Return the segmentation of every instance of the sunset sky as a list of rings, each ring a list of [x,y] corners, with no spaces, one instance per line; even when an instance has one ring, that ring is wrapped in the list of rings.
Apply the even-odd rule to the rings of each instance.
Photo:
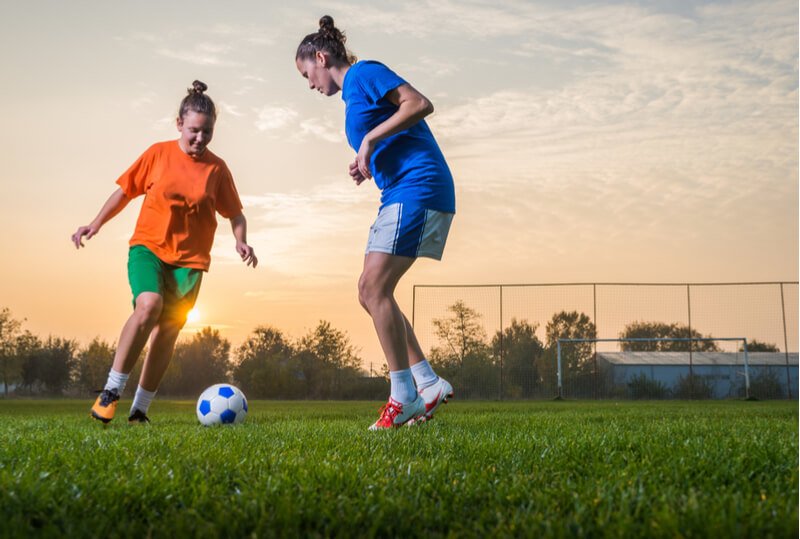
[[[237,346],[257,325],[270,324],[297,338],[324,319],[348,333],[367,363],[383,360],[370,320],[357,303],[356,288],[368,229],[378,209],[379,192],[371,181],[356,188],[346,171],[354,155],[343,134],[343,101],[310,91],[294,66],[295,47],[325,13],[333,16],[358,58],[384,61],[432,100],[437,111],[428,119],[456,180],[457,213],[442,263],[420,259],[396,292],[410,318],[412,284],[766,281],[798,279],[798,6],[796,0],[693,2],[655,1],[383,1],[273,2],[250,0],[226,2],[84,1],[3,2],[0,8],[0,51],[3,167],[0,189],[0,302],[35,333],[73,338],[85,344],[96,335],[113,342],[131,309],[126,273],[127,248],[141,201],[136,201],[77,252],[68,237],[97,214],[119,175],[153,142],[177,138],[174,121],[178,104],[194,78],[205,82],[220,111],[212,150],[229,164],[241,195],[260,266],[254,271],[238,261],[228,221],[220,220],[211,269],[200,292],[198,326],[212,325]]]

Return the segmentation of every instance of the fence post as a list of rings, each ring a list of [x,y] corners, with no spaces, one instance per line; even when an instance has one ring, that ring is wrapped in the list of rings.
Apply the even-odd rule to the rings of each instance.
[[[784,297],[784,289],[782,281],[780,284],[783,330],[784,338],[784,347],[786,367],[787,381],[787,398],[792,399],[791,384],[791,380],[789,360],[788,343],[786,324],[785,306]]]
[[[748,401],[750,398],[750,387],[749,366],[747,340],[745,337],[743,341],[744,358],[745,368],[745,397]]]
[[[416,291],[417,285],[414,285],[412,289],[412,319],[411,324],[413,329],[415,327],[416,297]]]
[[[691,313],[690,285],[686,284],[687,294],[687,299],[689,342],[689,397],[691,401],[693,398],[694,389],[693,366],[693,349]]]
[[[559,338],[557,341],[557,386],[558,384],[557,396],[558,400],[563,398],[562,383],[562,373],[561,350],[561,341]]]
[[[499,311],[500,315],[500,335],[499,339],[500,353],[500,366],[499,389],[499,400],[503,400],[503,377],[504,355],[504,345],[503,322],[503,286],[499,285],[499,291],[500,307]]]
[[[595,341],[593,346],[594,350],[593,357],[593,390],[594,398],[598,399],[598,380],[597,357],[597,341]],[[595,338],[599,338],[598,331],[597,318],[596,283],[593,283],[593,321],[595,325]]]

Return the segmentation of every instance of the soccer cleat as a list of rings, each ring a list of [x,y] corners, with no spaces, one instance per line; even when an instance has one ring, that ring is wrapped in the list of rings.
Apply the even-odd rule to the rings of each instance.
[[[111,389],[103,389],[100,393],[91,409],[91,417],[107,424],[114,418],[117,405],[120,398],[117,388]]]
[[[440,404],[448,402],[454,395],[453,387],[450,383],[441,377],[434,384],[419,390],[419,394],[423,398],[425,405],[425,411],[417,421],[421,422],[432,419],[434,413]]]
[[[425,402],[421,396],[417,394],[417,398],[412,402],[403,404],[396,401],[390,397],[386,405],[381,408],[379,419],[368,429],[374,431],[379,430],[396,428],[409,423],[424,414],[425,410]]]
[[[141,424],[145,424],[150,423],[150,419],[142,412],[138,409],[135,409],[131,414],[128,419],[128,424],[134,424],[138,423]]]

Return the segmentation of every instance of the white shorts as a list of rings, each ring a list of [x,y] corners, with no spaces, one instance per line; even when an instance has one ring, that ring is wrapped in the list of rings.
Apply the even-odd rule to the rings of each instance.
[[[379,252],[412,258],[425,257],[441,260],[444,248],[454,214],[437,211],[401,203],[394,203],[382,208],[370,229],[366,252]]]

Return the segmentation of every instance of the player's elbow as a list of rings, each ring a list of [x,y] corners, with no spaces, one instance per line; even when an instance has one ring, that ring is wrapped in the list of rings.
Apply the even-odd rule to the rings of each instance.
[[[420,111],[423,116],[428,116],[434,112],[434,107],[430,100],[423,96],[420,96]]]

